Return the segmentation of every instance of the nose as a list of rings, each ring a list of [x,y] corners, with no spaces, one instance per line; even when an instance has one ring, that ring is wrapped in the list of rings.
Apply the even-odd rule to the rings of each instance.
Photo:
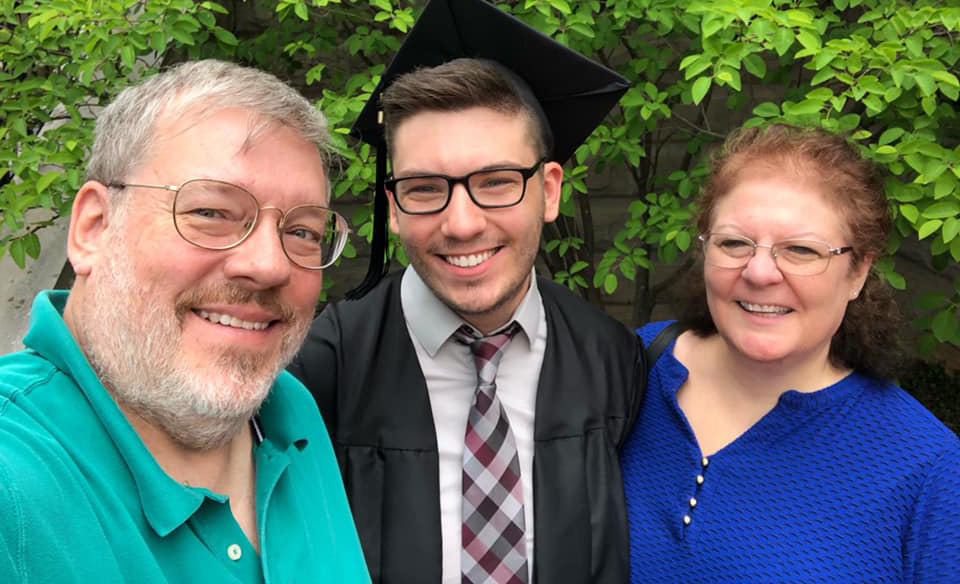
[[[769,245],[757,245],[752,256],[746,265],[742,270],[741,277],[753,285],[762,286],[775,284],[783,281],[783,274],[777,266],[776,259],[773,255],[773,251]]]
[[[486,225],[486,212],[475,204],[463,184],[459,183],[453,186],[449,203],[447,207],[443,212],[444,216],[440,232],[446,237],[461,240],[468,240],[482,233]]]
[[[255,228],[240,245],[228,251],[229,255],[225,265],[225,276],[238,282],[243,286],[256,290],[267,289],[284,285],[289,282],[292,269],[291,263],[284,252],[278,232],[278,219],[264,212],[271,211],[279,211],[275,209],[263,209]]]

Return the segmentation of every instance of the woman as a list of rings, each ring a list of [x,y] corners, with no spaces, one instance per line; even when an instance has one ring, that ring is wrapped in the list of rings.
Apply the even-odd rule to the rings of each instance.
[[[682,321],[686,329],[651,368],[647,393],[636,425],[624,448],[622,461],[631,533],[632,582],[644,583],[851,582],[960,582],[960,440],[899,387],[889,382],[899,325],[891,295],[869,267],[882,252],[892,226],[886,197],[876,170],[843,139],[821,131],[775,126],[762,130],[744,130],[729,139],[715,161],[701,201],[697,223],[703,250],[703,278]],[[653,323],[637,331],[647,345],[667,323]]]

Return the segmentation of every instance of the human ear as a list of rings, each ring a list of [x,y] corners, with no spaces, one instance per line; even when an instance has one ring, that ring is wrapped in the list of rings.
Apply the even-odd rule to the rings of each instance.
[[[389,204],[389,225],[391,232],[399,236],[398,210],[394,198],[393,193],[389,191],[385,191]]]
[[[553,161],[544,163],[543,168],[544,222],[547,223],[552,222],[558,217],[563,175],[563,167],[559,164]]]
[[[109,188],[97,181],[88,181],[79,188],[73,203],[67,242],[67,255],[75,273],[80,277],[89,275],[105,247],[107,238],[105,234],[109,226],[110,205]]]
[[[865,256],[860,262],[858,266],[851,269],[850,278],[850,284],[848,298],[849,302],[855,300],[860,294],[868,276],[875,257],[871,254]]]

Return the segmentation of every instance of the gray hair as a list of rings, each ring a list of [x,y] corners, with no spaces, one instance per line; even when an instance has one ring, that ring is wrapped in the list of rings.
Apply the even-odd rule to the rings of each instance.
[[[86,179],[108,184],[122,182],[147,159],[156,139],[156,126],[161,119],[178,119],[188,112],[205,117],[227,108],[242,108],[251,110],[261,118],[259,125],[251,130],[251,138],[273,122],[284,124],[318,147],[325,169],[329,166],[331,148],[326,120],[323,114],[294,89],[273,75],[262,71],[218,60],[202,60],[178,65],[147,79],[143,83],[125,89],[98,116],[94,133],[94,141],[87,166]]]

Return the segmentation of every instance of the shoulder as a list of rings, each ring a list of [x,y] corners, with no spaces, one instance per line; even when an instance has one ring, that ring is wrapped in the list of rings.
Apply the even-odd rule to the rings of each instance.
[[[403,272],[401,271],[387,276],[375,287],[363,297],[353,300],[344,299],[328,305],[323,311],[319,320],[323,320],[324,315],[329,320],[341,321],[359,325],[368,322],[371,315],[386,312],[395,307],[399,307],[400,285]]]
[[[677,321],[673,320],[666,320],[664,321],[657,321],[648,323],[635,331],[642,341],[645,346],[649,346],[652,341],[668,326]]]
[[[0,416],[15,402],[30,394],[39,387],[52,382],[61,372],[51,362],[31,350],[25,350],[0,357]]]
[[[279,374],[269,395],[261,409],[261,415],[270,417],[273,424],[280,424],[296,432],[310,434],[310,439],[315,435],[326,435],[326,430],[316,402],[304,384],[288,371],[284,371]]]
[[[313,390],[320,380],[313,377],[336,375],[330,370],[342,364],[343,353],[352,351],[359,347],[373,346],[381,333],[389,325],[388,320],[403,322],[399,299],[399,274],[392,274],[362,298],[355,300],[344,300],[328,304],[312,323],[300,349],[287,369],[302,380]]]
[[[554,327],[566,326],[579,342],[601,340],[608,342],[617,339],[630,343],[635,343],[632,334],[626,326],[589,303],[566,288],[549,279],[538,276],[537,283],[549,324]]]
[[[883,451],[889,458],[916,463],[931,463],[944,454],[960,452],[960,439],[911,395],[893,383],[876,380],[854,373],[845,382],[859,384],[864,388],[859,396],[857,406],[849,415],[859,419],[858,426],[867,429],[863,437],[865,447],[872,451]]]

